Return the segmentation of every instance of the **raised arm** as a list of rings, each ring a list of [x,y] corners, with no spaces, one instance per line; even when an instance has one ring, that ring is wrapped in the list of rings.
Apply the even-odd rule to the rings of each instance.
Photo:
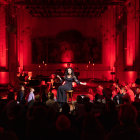
[[[62,78],[58,75],[56,75],[57,79],[58,77],[61,83],[63,82]]]

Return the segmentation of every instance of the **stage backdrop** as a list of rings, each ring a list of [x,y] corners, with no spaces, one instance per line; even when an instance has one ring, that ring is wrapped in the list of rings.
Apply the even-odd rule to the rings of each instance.
[[[39,64],[43,62],[44,60],[44,63],[63,63],[67,62],[76,63],[90,63],[96,63],[101,64],[102,62],[102,43],[101,41],[97,41],[95,38],[91,37],[86,37],[82,35],[79,31],[75,30],[67,30],[69,31],[64,31],[59,33],[54,37],[42,37],[32,38],[32,63],[35,64]]]

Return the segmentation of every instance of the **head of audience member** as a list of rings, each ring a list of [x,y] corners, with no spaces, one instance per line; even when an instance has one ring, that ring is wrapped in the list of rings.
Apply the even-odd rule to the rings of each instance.
[[[115,81],[112,86],[113,86],[113,90],[115,88],[119,88],[119,86]]]
[[[116,87],[117,83],[115,81],[113,84],[113,87]]]
[[[91,114],[88,114],[88,115],[84,117],[82,125],[82,135],[81,133],[82,140],[94,139],[97,140],[97,139],[99,140],[103,140],[104,138],[104,131],[103,127],[95,116]]]
[[[79,95],[78,94],[76,101],[78,104],[82,104],[83,102],[83,100],[81,96]]]
[[[126,94],[122,96],[122,103],[125,104],[130,104],[131,102],[130,96],[127,94]]]
[[[68,103],[64,103],[62,106],[62,112],[65,114],[69,114],[70,112],[70,107]]]
[[[3,140],[18,140],[18,138],[16,134],[14,132],[10,131],[6,131],[2,130],[4,131],[0,131],[0,139]]]
[[[117,94],[120,93],[120,89],[116,87],[112,90]]]
[[[68,117],[63,114],[59,115],[56,121],[56,129],[59,131],[65,131],[69,129],[70,129],[71,125],[71,123]]]
[[[131,87],[136,87],[136,83],[134,83],[136,82],[132,83]]]
[[[89,96],[84,96],[83,99],[83,104],[89,103],[90,101],[90,100]]]
[[[120,91],[121,94],[125,95],[126,94],[126,90],[125,87],[122,87]]]
[[[57,78],[56,77],[56,75],[55,74],[51,74],[50,78],[53,79]]]
[[[121,125],[126,125],[135,124],[136,123],[137,115],[137,111],[135,107],[133,105],[129,104],[123,104],[120,108],[118,115],[119,115],[119,120]]]
[[[102,85],[98,85],[96,89],[97,94],[102,95],[103,95],[103,91],[102,93],[103,89],[103,86]]]
[[[50,92],[47,94],[48,99],[53,100],[54,100],[54,93]]]
[[[49,94],[48,92],[48,99],[53,100],[54,100],[54,93],[50,92]]]
[[[136,93],[139,94],[140,94],[140,87],[137,87],[136,89]]]
[[[38,93],[35,97],[35,102],[41,102],[41,97]]]
[[[17,75],[17,77],[20,77],[20,72],[18,72]]]

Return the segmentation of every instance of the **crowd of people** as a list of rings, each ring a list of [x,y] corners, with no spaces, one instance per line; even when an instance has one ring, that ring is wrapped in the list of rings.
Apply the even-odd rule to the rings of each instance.
[[[72,140],[70,139],[81,140],[95,139],[100,140],[116,140],[120,139],[135,140],[140,139],[140,121],[139,117],[140,113],[140,90],[139,86],[134,83],[130,84],[119,85],[118,83],[114,83],[109,87],[105,87],[102,85],[98,85],[94,91],[93,96],[93,101],[88,96],[84,96],[78,95],[76,101],[70,104],[66,102],[61,106],[57,100],[55,100],[53,92],[48,92],[44,87],[41,94],[35,94],[34,88],[26,88],[23,84],[15,95],[13,89],[9,91],[7,99],[0,99],[0,139],[26,140],[37,139],[61,139],[61,140],[65,139]]]

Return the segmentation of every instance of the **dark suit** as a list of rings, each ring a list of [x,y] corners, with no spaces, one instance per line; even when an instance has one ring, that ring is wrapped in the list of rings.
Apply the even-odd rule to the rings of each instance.
[[[21,89],[18,93],[17,97],[17,101],[21,103],[24,103],[25,100],[24,95],[24,91],[22,90]]]

